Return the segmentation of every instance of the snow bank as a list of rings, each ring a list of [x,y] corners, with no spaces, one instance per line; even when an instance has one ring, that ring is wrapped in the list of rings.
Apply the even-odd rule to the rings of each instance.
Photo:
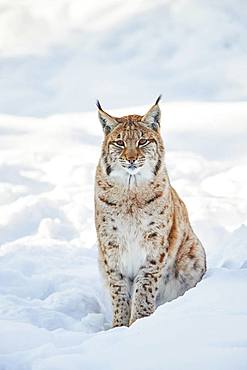
[[[88,113],[57,116],[41,119],[0,116],[0,282],[0,370],[48,370],[157,369],[246,369],[247,357],[247,293],[246,289],[247,269],[247,204],[246,147],[241,144],[246,136],[244,124],[247,117],[247,110],[241,103],[229,104],[173,104],[164,105],[165,116],[163,128],[167,144],[167,159],[171,180],[188,205],[192,225],[204,243],[207,252],[209,269],[202,282],[178,299],[158,308],[152,316],[138,321],[130,328],[110,329],[111,313],[109,301],[102,286],[97,266],[97,254],[93,207],[93,185],[95,168],[100,151],[101,129],[95,114]],[[212,134],[217,148],[211,149]],[[234,154],[228,151],[238,146],[237,138],[240,144]]]

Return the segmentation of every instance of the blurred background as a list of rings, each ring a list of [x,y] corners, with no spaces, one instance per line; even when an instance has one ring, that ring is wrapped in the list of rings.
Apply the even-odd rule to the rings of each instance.
[[[88,111],[95,109],[95,99],[100,98],[104,107],[117,108],[149,104],[162,92],[165,101],[205,100],[210,101],[239,101],[247,99],[246,75],[247,71],[247,0],[225,0],[221,1],[201,0],[127,0],[123,1],[111,0],[42,0],[0,0],[0,113],[20,115],[45,116],[58,113]]]

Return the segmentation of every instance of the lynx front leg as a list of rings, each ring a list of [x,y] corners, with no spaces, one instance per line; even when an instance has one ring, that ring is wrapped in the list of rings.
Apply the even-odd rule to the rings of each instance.
[[[158,288],[159,281],[161,277],[162,269],[164,265],[165,253],[161,252],[158,259],[150,259],[140,270],[138,275],[135,280],[134,285],[134,291],[132,303],[131,312],[130,325],[135,321],[140,318],[147,316],[154,312],[155,308],[156,297]]]
[[[102,258],[103,266],[107,280],[107,282],[110,292],[112,301],[113,315],[113,327],[122,326],[129,326],[130,310],[130,304],[129,283],[128,278],[122,275],[118,268],[118,252],[117,254],[118,248],[112,242],[108,247],[103,249]]]
[[[130,300],[128,282],[127,278],[120,273],[110,273],[110,282],[109,282],[112,300],[113,314],[113,327],[122,326],[129,326],[130,308]]]

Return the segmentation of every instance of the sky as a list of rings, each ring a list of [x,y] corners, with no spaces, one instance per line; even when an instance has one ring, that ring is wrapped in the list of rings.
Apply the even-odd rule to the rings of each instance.
[[[247,99],[247,85],[245,76],[247,72],[247,4],[245,0],[232,1],[228,0],[215,1],[209,0],[103,0],[90,0],[90,2],[81,0],[0,0],[0,113],[27,116],[46,116],[59,113],[89,111],[95,110],[95,99],[100,99],[103,107],[116,109],[131,106],[151,104],[161,92],[165,101],[243,101]]]

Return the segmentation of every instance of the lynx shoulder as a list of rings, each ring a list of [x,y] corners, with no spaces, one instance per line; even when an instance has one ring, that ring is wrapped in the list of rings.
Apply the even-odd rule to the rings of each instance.
[[[195,286],[201,279],[206,270],[206,259],[203,247],[191,227],[186,207],[170,184],[165,164],[165,148],[160,132],[160,121],[161,115],[158,98],[156,102],[145,115],[131,115],[120,117],[114,117],[104,111],[98,102],[99,119],[103,127],[104,137],[101,156],[96,170],[95,191],[95,219],[98,242],[100,270],[111,295],[113,312],[113,326],[128,326],[137,319],[151,314],[159,304],[170,301],[185,293],[189,289]]]

